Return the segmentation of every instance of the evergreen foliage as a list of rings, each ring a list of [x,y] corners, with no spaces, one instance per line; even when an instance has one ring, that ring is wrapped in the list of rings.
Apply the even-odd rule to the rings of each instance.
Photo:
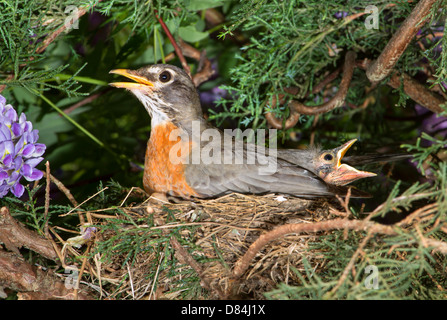
[[[123,91],[111,90],[107,85],[112,79],[108,72],[116,68],[134,69],[149,64],[165,62],[180,65],[178,59],[168,60],[174,49],[154,15],[160,15],[174,35],[200,50],[205,50],[218,74],[199,87],[208,119],[222,128],[267,128],[265,113],[272,112],[279,118],[286,119],[290,114],[287,102],[272,109],[272,98],[285,93],[288,101],[296,99],[312,107],[330,99],[340,84],[341,75],[337,76],[329,88],[312,94],[312,89],[343,64],[346,52],[355,50],[358,59],[376,59],[417,2],[399,1],[390,6],[387,1],[252,0],[248,1],[190,0],[129,1],[125,0],[81,1],[6,0],[0,2],[0,85],[5,85],[1,94],[39,130],[40,140],[47,148],[44,162],[49,160],[52,173],[68,187],[76,199],[86,200],[95,193],[100,193],[84,204],[82,211],[111,213],[118,217],[98,226],[103,234],[108,234],[88,256],[90,260],[99,254],[109,264],[117,254],[125,258],[117,262],[122,269],[134,264],[142,252],[153,257],[145,270],[147,279],[154,279],[162,272],[180,282],[178,298],[204,298],[208,293],[201,286],[198,274],[179,263],[169,242],[175,236],[192,253],[200,249],[194,245],[196,227],[180,225],[166,234],[147,216],[127,212],[120,203],[131,206],[142,201],[139,197],[123,199],[132,187],[141,185],[144,153],[150,130],[149,117],[138,101]],[[320,116],[302,115],[296,127],[279,131],[280,145],[286,147],[301,147],[313,141],[327,148],[335,147],[349,139],[359,138],[355,153],[369,153],[383,148],[387,152],[405,151],[414,155],[414,162],[372,165],[368,170],[380,173],[379,177],[356,185],[375,196],[362,202],[352,200],[349,205],[350,217],[372,220],[395,226],[395,235],[370,234],[366,231],[336,231],[322,236],[307,249],[321,253],[319,260],[307,259],[307,253],[303,253],[304,270],[290,270],[300,282],[294,285],[283,283],[265,296],[271,299],[445,299],[446,277],[446,254],[426,239],[447,242],[447,213],[446,112],[437,115],[419,106],[405,94],[403,84],[397,90],[387,87],[388,78],[373,87],[362,69],[356,68],[344,105]],[[446,97],[447,79],[447,0],[439,0],[425,24],[397,62],[396,71],[407,74]],[[15,218],[43,236],[47,225],[76,230],[78,222],[74,214],[61,216],[75,208],[55,189],[45,214],[43,179],[39,185],[28,185],[24,198],[7,197],[0,199],[0,206],[7,206]],[[368,4],[379,8],[379,29],[365,28],[365,15],[350,19],[344,18],[364,12]],[[79,21],[47,43],[50,36],[68,20],[74,9],[88,11]],[[365,286],[366,270],[370,265],[378,267],[379,277],[378,290]],[[226,18],[213,24],[206,17],[205,10],[214,9]],[[111,295],[118,298],[130,298],[118,284]],[[66,263],[82,264],[83,255],[79,254]],[[354,272],[343,273],[354,256]],[[294,96],[284,92],[289,87],[299,88]],[[412,217],[409,228],[398,223]],[[206,94],[217,100],[206,104]],[[28,261],[38,262],[32,254],[27,254]],[[208,261],[203,256],[193,255],[200,262]],[[188,59],[194,72],[197,64]],[[70,236],[62,231],[60,236],[66,239]],[[166,220],[172,216],[167,208]]]

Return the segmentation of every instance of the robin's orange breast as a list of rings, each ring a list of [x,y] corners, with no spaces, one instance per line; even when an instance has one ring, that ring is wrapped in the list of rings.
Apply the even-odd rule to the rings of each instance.
[[[166,122],[156,126],[151,129],[151,135],[147,145],[145,160],[143,183],[144,189],[149,193],[157,192],[166,193],[186,198],[199,195],[187,184],[184,174],[184,165],[178,158],[173,161],[170,157],[171,149],[176,150],[190,150],[190,142],[182,141],[179,137],[173,141],[169,138],[172,131],[179,129],[171,122]],[[188,153],[183,155],[178,154],[177,157],[187,157]],[[180,147],[179,144],[185,144]]]

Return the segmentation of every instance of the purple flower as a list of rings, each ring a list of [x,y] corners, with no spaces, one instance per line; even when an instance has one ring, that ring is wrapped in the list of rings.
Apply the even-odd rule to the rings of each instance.
[[[87,227],[82,233],[82,238],[86,240],[88,240],[92,238],[95,234],[97,230],[95,227]]]
[[[211,105],[215,104],[218,100],[227,95],[227,91],[218,87],[214,87],[214,88],[208,91],[202,92],[200,94],[200,98],[202,103],[206,105]]]
[[[419,105],[415,105],[415,110],[417,115],[423,117],[423,120],[419,129],[421,132],[425,132],[432,136],[438,136],[442,139],[445,139],[447,136],[447,117],[443,116],[439,116],[435,114],[423,107]],[[431,145],[431,142],[423,140],[423,144]]]
[[[41,179],[43,175],[42,171],[35,168],[43,159],[42,156],[46,148],[44,144],[37,143],[38,137],[38,130],[34,129],[30,121],[26,121],[26,117],[24,113],[18,116],[16,111],[10,104],[6,104],[6,99],[0,95],[0,198],[3,197],[10,191],[17,197],[21,197],[24,192],[24,187],[19,181],[23,177],[28,181],[33,181]]]
[[[334,17],[338,19],[345,18],[347,15],[348,17],[348,12],[342,11],[338,11],[340,12],[336,12],[334,15]]]

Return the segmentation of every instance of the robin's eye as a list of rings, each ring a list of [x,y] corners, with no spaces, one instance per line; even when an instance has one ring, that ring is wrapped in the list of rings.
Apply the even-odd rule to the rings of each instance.
[[[167,71],[163,71],[159,76],[159,80],[164,83],[168,82],[171,78],[171,74]]]
[[[324,160],[326,161],[330,161],[333,160],[333,155],[328,153],[329,154],[325,154],[324,156]]]

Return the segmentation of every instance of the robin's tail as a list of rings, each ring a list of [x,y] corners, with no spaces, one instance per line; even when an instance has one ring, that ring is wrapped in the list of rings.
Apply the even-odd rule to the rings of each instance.
[[[413,156],[409,154],[397,153],[392,154],[371,154],[361,155],[347,156],[343,158],[343,162],[349,164],[347,165],[356,166],[374,163],[387,162],[401,161],[413,158]]]

